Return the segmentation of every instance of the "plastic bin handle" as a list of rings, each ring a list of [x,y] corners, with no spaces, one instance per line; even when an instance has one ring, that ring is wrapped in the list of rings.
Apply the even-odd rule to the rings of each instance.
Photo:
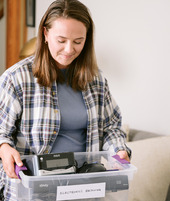
[[[15,172],[19,179],[21,179],[19,175],[19,172],[25,170],[27,170],[27,167],[23,165],[24,166],[19,167],[19,166],[15,164]]]
[[[130,164],[130,162],[124,159],[121,159],[120,156],[116,154],[117,155],[111,156],[114,158],[122,164]]]

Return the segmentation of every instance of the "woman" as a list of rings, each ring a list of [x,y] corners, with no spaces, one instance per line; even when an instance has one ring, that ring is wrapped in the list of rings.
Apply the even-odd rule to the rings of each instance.
[[[83,4],[76,0],[56,0],[49,6],[40,23],[37,41],[37,46],[35,55],[27,58],[16,64],[4,72],[0,79],[0,87],[1,91],[0,98],[0,155],[3,165],[0,171],[0,188],[4,190],[4,195],[7,200],[16,200],[15,193],[11,187],[11,183],[7,181],[6,176],[13,178],[17,178],[14,169],[14,162],[19,166],[23,165],[19,155],[34,154],[42,154],[54,152],[65,152],[70,151],[74,152],[108,150],[113,150],[122,158],[129,160],[130,150],[125,143],[125,135],[121,128],[121,115],[118,107],[112,98],[108,86],[107,81],[98,69],[95,57],[93,35],[94,29],[92,20],[88,10]]]

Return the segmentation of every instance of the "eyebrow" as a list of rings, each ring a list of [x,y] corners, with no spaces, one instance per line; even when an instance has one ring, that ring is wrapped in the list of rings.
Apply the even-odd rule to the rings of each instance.
[[[85,39],[85,37],[80,37],[73,40],[78,40]],[[64,39],[67,39],[67,37],[61,36],[56,36]]]

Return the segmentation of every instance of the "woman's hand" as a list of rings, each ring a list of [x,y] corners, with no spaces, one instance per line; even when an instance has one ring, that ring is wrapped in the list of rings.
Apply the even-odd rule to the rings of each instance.
[[[126,161],[130,162],[130,159],[128,155],[127,151],[123,150],[119,151],[117,153],[117,156],[118,154],[120,158],[123,159],[128,160]]]
[[[18,178],[16,174],[15,175],[14,163],[15,163],[19,166],[21,167],[23,164],[20,158],[20,155],[18,151],[10,146],[9,144],[5,143],[0,146],[0,158],[2,159],[3,167],[7,175],[11,178],[16,178],[16,179]]]

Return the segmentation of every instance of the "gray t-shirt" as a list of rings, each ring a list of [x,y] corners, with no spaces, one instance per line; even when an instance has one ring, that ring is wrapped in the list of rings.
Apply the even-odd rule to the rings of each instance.
[[[59,82],[58,87],[58,98],[61,117],[61,121],[60,130],[58,135],[52,148],[51,153],[72,152],[82,152],[86,151],[86,143],[87,121],[87,112],[84,101],[82,95],[83,94],[79,91],[74,91],[71,87],[66,84],[60,84]]]

